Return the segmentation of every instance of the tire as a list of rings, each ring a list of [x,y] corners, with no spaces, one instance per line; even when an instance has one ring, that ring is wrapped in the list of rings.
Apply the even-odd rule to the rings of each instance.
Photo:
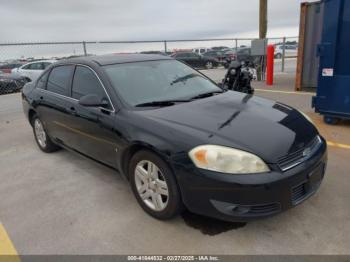
[[[132,190],[139,204],[145,212],[154,217],[161,220],[165,220],[170,219],[181,213],[183,209],[183,205],[177,183],[172,172],[167,163],[151,151],[143,150],[136,153],[131,159],[129,166],[129,176]]]
[[[31,120],[31,122],[33,129],[34,137],[36,142],[39,147],[43,152],[48,153],[54,152],[60,149],[61,148],[52,142],[52,141],[47,134],[44,128],[43,124],[37,115],[34,115]]]
[[[212,69],[214,65],[213,66],[213,62],[209,61],[208,60],[205,64],[205,68],[208,69]]]
[[[278,53],[275,55],[275,58],[280,59],[282,58],[282,54]]]

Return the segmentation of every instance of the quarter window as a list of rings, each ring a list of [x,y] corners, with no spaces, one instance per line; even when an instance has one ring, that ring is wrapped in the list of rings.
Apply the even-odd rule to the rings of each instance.
[[[74,66],[70,65],[65,65],[67,66],[60,66],[53,68],[49,76],[47,84],[47,90],[55,93],[67,96],[69,96],[69,94],[71,79]]]
[[[82,66],[77,66],[74,75],[73,83],[72,88],[72,97],[76,99],[80,99],[81,97],[85,95],[92,94],[97,95],[101,101],[104,100],[108,101],[108,99],[105,91],[100,82],[96,76],[93,71],[86,67]]]
[[[46,84],[48,76],[48,72],[47,72],[41,76],[38,81],[36,87],[41,89],[45,89],[46,88]]]

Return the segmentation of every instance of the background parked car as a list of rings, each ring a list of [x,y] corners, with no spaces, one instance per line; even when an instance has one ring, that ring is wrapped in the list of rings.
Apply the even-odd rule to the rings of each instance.
[[[285,56],[288,57],[295,57],[297,56],[297,52],[298,48],[297,45],[285,45]],[[279,59],[282,58],[283,54],[283,45],[276,45],[275,48],[275,58]]]
[[[27,83],[26,79],[24,77],[17,75],[5,74],[0,71],[0,95],[3,94],[11,93],[20,91],[23,87],[25,83]]]
[[[14,75],[18,75],[23,77],[27,79],[27,81],[35,81],[45,69],[53,63],[57,61],[55,60],[41,60],[39,61],[31,62],[23,65],[18,68],[13,69],[11,72]]]
[[[164,56],[168,55],[164,52],[160,51],[143,51],[139,53],[144,54],[153,54],[166,55]]]
[[[225,46],[214,46],[216,47],[212,47],[211,50],[217,51],[221,51],[231,49],[229,47]]]
[[[18,63],[6,63],[1,65],[0,66],[0,71],[2,71],[4,73],[11,73],[11,72],[13,69],[21,67],[24,64]]]
[[[236,52],[236,50],[227,51],[224,53],[225,57],[225,62],[227,62],[223,65],[226,67],[233,61],[241,62],[243,61],[250,62],[254,62],[254,58],[255,57],[251,56],[251,48],[247,47],[243,47],[245,48],[239,48]]]
[[[175,58],[176,59],[182,61],[193,67],[198,68],[205,68],[210,69],[219,65],[219,61],[216,59],[199,55],[197,53],[191,52],[182,52],[180,53],[176,53],[171,56]]]
[[[199,54],[203,54],[211,50],[210,48],[202,47],[198,47],[200,48],[196,48],[192,49],[192,52]]]
[[[224,53],[225,52],[212,50],[210,51],[209,51],[203,54],[203,57],[208,58],[210,58],[218,60],[220,63],[224,61],[226,57]]]

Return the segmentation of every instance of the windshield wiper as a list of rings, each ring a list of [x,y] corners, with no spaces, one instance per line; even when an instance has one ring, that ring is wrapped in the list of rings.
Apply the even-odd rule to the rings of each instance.
[[[225,92],[226,91],[212,91],[214,92],[209,92],[200,94],[195,96],[189,99],[192,100],[199,99],[208,97],[218,94]]]
[[[182,102],[188,102],[191,100],[164,100],[162,101],[155,101],[147,102],[135,105],[135,107],[139,107],[158,106],[171,106],[175,104],[175,103]]]

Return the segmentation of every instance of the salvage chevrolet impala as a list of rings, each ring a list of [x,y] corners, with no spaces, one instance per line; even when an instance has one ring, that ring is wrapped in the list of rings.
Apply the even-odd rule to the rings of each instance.
[[[244,221],[276,214],[301,203],[317,191],[324,176],[327,159],[326,143],[310,120],[302,113],[284,104],[250,95],[222,89],[204,75],[181,62],[165,56],[133,54],[75,58],[58,62],[46,69],[37,81],[26,84],[22,92],[22,97],[24,112],[33,128],[35,140],[41,150],[48,153],[64,148],[74,151],[115,169],[129,180],[134,194],[141,207],[149,214],[159,219],[170,219],[186,208],[195,213],[231,221]]]

